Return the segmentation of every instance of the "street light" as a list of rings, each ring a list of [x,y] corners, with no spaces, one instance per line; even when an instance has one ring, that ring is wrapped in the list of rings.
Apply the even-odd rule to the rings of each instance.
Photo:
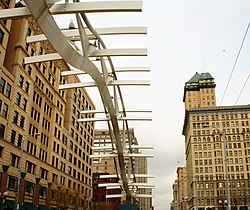
[[[184,202],[186,205],[186,210],[188,210],[188,197],[184,197]]]
[[[219,205],[223,207],[224,210],[224,206],[226,206],[228,202],[226,201],[228,200],[224,200],[224,202],[220,200],[219,201]]]
[[[15,209],[18,210],[19,210],[19,198],[20,194],[19,196],[20,192],[19,193],[20,189],[20,183],[21,179],[22,167],[23,160],[24,144],[24,140],[22,140],[21,145],[20,161],[20,164],[18,172],[18,177],[17,190],[17,194],[15,204]],[[41,134],[39,133],[34,133],[34,137],[35,137]]]
[[[223,135],[224,151],[225,166],[226,168],[226,179],[227,195],[227,202],[228,210],[231,210],[230,197],[230,189],[229,182],[228,167],[227,149],[226,144],[226,139],[225,130],[222,130],[222,131],[217,128],[210,126],[206,124],[202,126],[204,127],[202,128],[207,128],[209,127],[214,128],[218,131]]]
[[[1,208],[0,209],[5,209],[6,205],[6,197],[8,196],[8,192],[6,190],[4,193],[3,191],[3,195],[0,191],[0,206]]]

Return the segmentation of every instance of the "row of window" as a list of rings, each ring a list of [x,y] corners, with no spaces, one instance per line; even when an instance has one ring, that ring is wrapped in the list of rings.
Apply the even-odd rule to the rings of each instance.
[[[25,184],[25,194],[29,195],[33,195],[34,193],[35,183],[29,182],[30,181],[26,181]],[[9,176],[8,180],[8,189],[15,190],[16,190],[17,186],[17,181],[16,177]],[[73,189],[78,191],[79,192],[85,193],[86,196],[87,194],[87,187],[86,190],[84,186],[83,185],[81,190],[81,186],[79,183],[76,187],[76,182],[72,182],[70,179],[70,184],[72,184],[72,187]],[[47,190],[47,188],[43,186],[40,186],[39,189],[39,197],[41,198],[45,198]],[[76,203],[76,199],[74,195],[68,195],[67,206],[68,204],[72,205]],[[56,191],[52,189],[51,195],[51,199],[52,201],[56,201],[58,195]],[[41,175],[45,177],[48,176],[46,172],[46,170],[41,168]],[[84,205],[84,201],[83,199],[79,199],[79,206],[83,206]]]
[[[68,174],[72,176],[77,179],[83,183],[87,184],[87,185],[91,183],[91,179],[83,175],[82,172],[76,172],[76,171],[74,168],[73,171],[71,166],[68,166]],[[59,159],[54,156],[52,156],[52,166],[58,168],[59,165],[59,170],[60,170],[65,173],[65,166],[66,164],[64,162],[60,161],[60,166],[59,163]],[[84,171],[91,176],[92,171],[91,170],[88,166],[83,163],[80,162],[80,166],[79,168],[80,170],[82,166],[82,171]]]
[[[197,192],[199,198],[203,198],[202,199],[198,199],[197,203],[201,206],[219,206],[220,204],[219,202],[222,201],[219,199],[222,199],[224,201],[222,198],[226,198],[227,194],[225,190],[221,190],[213,191],[214,190],[208,191],[210,190],[203,191],[203,189],[202,189]],[[246,190],[242,190],[238,189],[236,190],[231,190],[231,194],[229,195],[232,197],[231,206],[232,204],[231,209],[237,210],[238,209],[236,206],[242,205],[242,207],[245,206],[246,202],[245,199],[247,198],[242,198],[239,196],[246,196]],[[226,204],[221,204],[221,206],[219,209],[226,209]],[[205,209],[216,209],[214,208],[209,208],[209,207]],[[244,208],[238,208],[241,209],[246,209]],[[198,209],[202,209],[204,208],[200,208]],[[223,205],[225,206],[223,207],[222,207]]]
[[[24,82],[24,78],[21,74],[19,78],[18,84],[20,87],[20,88],[24,89],[25,92],[28,93],[30,85],[28,81],[25,81],[25,84]]]
[[[203,143],[209,142],[207,143],[211,142],[211,138],[209,137],[202,137],[202,138],[200,137],[196,138],[198,137],[194,137],[193,140],[194,144],[195,143],[199,142],[197,143],[205,142]],[[237,135],[229,136],[231,135],[226,135],[225,138],[226,141],[239,141],[241,140],[241,136],[239,135],[235,136]],[[222,138],[221,140],[221,136],[217,135],[215,136],[212,137],[212,138],[214,142],[221,142]],[[246,135],[242,135],[243,139],[246,140],[250,139],[249,136],[249,134],[244,134]],[[228,142],[227,144],[229,144]]]
[[[13,121],[12,122],[17,125],[18,125],[19,117],[19,113],[16,111],[14,111],[13,116]],[[24,116],[20,116],[20,118],[19,127],[23,129],[24,127],[25,121],[25,117]]]
[[[216,120],[223,119],[221,120],[227,119],[225,120],[234,119],[249,119],[249,117],[248,113],[242,113],[240,114],[223,114],[217,115],[219,114],[205,115],[193,115],[192,118],[193,121],[205,121],[203,120],[209,121],[209,116],[211,119],[212,120]]]
[[[82,160],[86,161],[86,163],[91,164],[91,160],[88,155],[86,155],[84,151],[83,151],[76,145],[73,146],[73,142],[71,140],[70,143],[70,148],[77,156],[77,153],[79,157],[83,159]],[[60,151],[60,144],[59,144],[55,141],[54,141],[52,150],[57,153],[58,155]],[[62,158],[67,159],[67,150],[62,147],[61,148],[61,154],[60,154]],[[73,154],[69,153],[69,159],[68,159],[71,163],[72,161],[72,155]],[[76,165],[76,161],[74,161],[75,166]],[[84,144],[86,144],[85,141]]]
[[[239,125],[244,126],[249,126],[249,121],[247,120],[244,121],[244,120],[240,121],[222,121],[221,124],[222,122],[222,127],[236,127],[234,126],[238,127]],[[204,129],[204,123],[193,123],[193,129]],[[212,128],[216,128],[214,127],[219,128],[220,126],[220,122],[212,122],[211,125]],[[205,124],[208,125],[208,123]]]
[[[250,128],[248,127],[244,128],[244,127],[240,129],[240,128],[223,129],[223,133],[224,132],[227,134],[239,134],[250,133]],[[208,130],[193,130],[193,135],[214,135],[218,134],[218,135],[222,132],[220,131],[215,129],[211,132]]]
[[[24,98],[24,96],[23,98],[19,92],[17,92],[16,99],[15,98],[15,103],[19,106],[25,111],[26,111],[27,107],[27,99]],[[22,104],[21,102],[22,100]]]

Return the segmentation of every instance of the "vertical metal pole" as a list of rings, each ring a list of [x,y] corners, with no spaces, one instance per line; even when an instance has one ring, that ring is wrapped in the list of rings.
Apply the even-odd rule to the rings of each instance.
[[[196,210],[198,210],[198,178],[196,175]]]
[[[18,172],[18,177],[17,188],[17,192],[15,207],[16,210],[19,210],[19,202],[18,204],[19,200],[20,182],[21,178],[22,166],[23,152],[24,142],[22,139],[21,146],[20,161],[20,166]]]
[[[228,210],[231,210],[230,195],[230,188],[229,183],[228,168],[228,164],[227,151],[226,140],[225,131],[222,131],[223,135],[224,147],[224,156],[225,160],[226,174],[226,180],[227,196],[227,200]]]

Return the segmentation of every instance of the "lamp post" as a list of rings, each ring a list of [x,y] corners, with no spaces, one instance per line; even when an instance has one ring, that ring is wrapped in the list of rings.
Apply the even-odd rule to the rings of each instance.
[[[19,198],[20,194],[19,196],[20,192],[19,193],[20,189],[20,185],[22,170],[23,159],[24,145],[24,140],[22,140],[21,145],[20,161],[20,163],[18,173],[17,191],[17,194],[15,204],[15,209],[18,210],[19,210]],[[41,134],[39,133],[35,133],[34,135],[35,137]]]
[[[229,182],[228,167],[227,149],[226,142],[226,137],[225,132],[223,129],[222,131],[217,128],[215,128],[218,131],[223,135],[224,151],[225,166],[226,168],[226,180],[227,196],[227,202],[228,210],[231,210],[230,197],[230,189]],[[203,125],[203,128],[210,127],[212,126],[207,125]],[[213,128],[215,127],[211,127]]]
[[[6,205],[6,197],[8,196],[8,192],[6,190],[4,193],[3,191],[3,195],[0,191],[0,206],[1,208],[0,209],[5,209]]]
[[[184,203],[187,205],[185,206],[186,208],[184,209],[188,210],[188,197],[184,197]]]
[[[223,207],[223,210],[224,210],[224,205],[225,207],[228,203],[227,199],[226,201],[225,199],[224,202],[220,200],[219,201],[219,205]]]

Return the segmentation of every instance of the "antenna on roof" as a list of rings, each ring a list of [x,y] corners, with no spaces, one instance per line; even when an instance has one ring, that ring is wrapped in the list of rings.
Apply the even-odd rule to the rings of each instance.
[[[205,67],[205,61],[203,56],[203,72],[204,74],[206,70]]]

